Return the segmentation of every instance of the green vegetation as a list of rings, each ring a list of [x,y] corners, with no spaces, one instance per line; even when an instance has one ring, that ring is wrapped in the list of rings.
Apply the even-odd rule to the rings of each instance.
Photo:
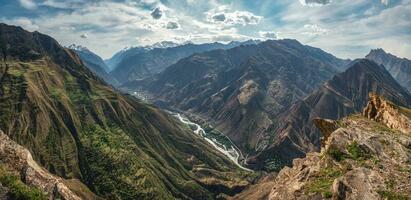
[[[276,172],[280,171],[283,167],[289,164],[290,163],[288,163],[282,159],[275,155],[274,154],[271,158],[265,161],[265,165],[264,166],[266,171],[272,172]]]
[[[91,101],[89,96],[79,89],[78,88],[74,88],[76,89],[68,90],[68,94],[71,101],[76,105],[86,105]]]
[[[346,159],[352,159],[357,161],[361,161],[366,159],[367,157],[367,153],[362,149],[361,148],[357,142],[358,141],[355,141],[351,143],[346,145],[346,149],[349,155],[348,155],[342,151],[337,147],[330,147],[327,151],[326,153],[332,158],[338,162],[342,161]]]
[[[153,107],[133,101],[94,80],[79,70],[72,72],[50,60],[44,60],[44,62],[26,65],[27,70],[16,64],[12,68],[18,70],[26,70],[25,76],[6,75],[0,87],[1,92],[0,99],[0,128],[5,132],[13,131],[12,138],[33,152],[34,159],[51,172],[64,177],[78,179],[86,185],[71,181],[70,188],[76,188],[75,192],[81,192],[85,199],[92,199],[93,193],[104,198],[113,199],[213,199],[215,191],[230,194],[239,189],[250,174],[237,168],[233,163],[219,154],[204,142],[197,142],[190,131],[180,126]],[[49,104],[47,98],[64,101],[58,104]],[[25,194],[24,187],[17,185],[17,192]],[[0,71],[5,70],[5,65],[0,62]],[[7,178],[11,182],[19,180]]]
[[[144,166],[143,162],[149,163],[150,162],[146,156],[141,154],[137,146],[133,143],[131,138],[118,127],[103,128],[97,125],[86,129],[82,138],[82,141],[84,145],[85,155],[90,168],[90,174],[89,179],[91,179],[95,187],[97,194],[105,195],[109,194],[124,199],[132,199],[138,197],[141,199],[166,197],[167,195],[162,193],[161,186],[161,182],[154,177]]]
[[[307,185],[306,188],[306,192],[309,193],[320,193],[325,198],[329,198],[332,196],[331,187],[335,179],[342,175],[342,170],[338,168],[335,168],[329,167],[324,169],[323,169],[316,175],[315,179],[310,181]]]
[[[62,93],[61,90],[53,87],[50,92],[50,97],[54,99],[54,100],[58,100],[62,97]]]
[[[346,146],[348,153],[349,151],[350,157],[354,160],[361,160],[365,159],[367,155],[359,146],[357,142],[357,140]]]
[[[405,195],[399,194],[396,192],[391,191],[387,190],[381,190],[376,192],[380,195],[381,198],[388,200],[410,200],[411,198]]]
[[[346,157],[346,155],[339,149],[335,147],[330,147],[327,152],[328,156],[329,155],[335,160],[339,162],[345,159]]]
[[[7,171],[4,167],[0,167],[0,183],[5,187],[9,188],[9,192],[12,198],[12,199],[21,200],[47,200],[46,196],[38,189],[33,187],[29,187],[22,182],[17,176]]]

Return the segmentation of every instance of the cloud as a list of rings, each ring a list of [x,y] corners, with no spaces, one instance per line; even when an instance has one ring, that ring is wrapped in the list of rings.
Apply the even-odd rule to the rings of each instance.
[[[180,26],[178,22],[175,22],[171,21],[167,23],[166,28],[169,29],[178,29]]]
[[[299,0],[302,5],[307,6],[313,7],[316,6],[323,6],[328,4],[331,3],[331,0]]]
[[[326,29],[321,27],[316,24],[307,24],[305,25],[304,26],[304,32],[302,32],[302,34],[312,36],[316,36],[327,35],[329,32],[330,31]]]
[[[88,38],[88,34],[84,33],[79,36],[84,39]]]
[[[162,17],[163,13],[163,11],[158,7],[156,8],[151,12],[151,16],[155,19],[160,19]]]
[[[30,10],[38,8],[37,7],[37,5],[31,0],[18,0],[20,4],[22,7]]]
[[[277,39],[278,36],[277,35],[275,32],[267,31],[260,31],[259,34],[260,37],[270,39]]]
[[[385,5],[386,6],[388,6],[389,2],[389,0],[381,0],[381,3]]]
[[[1,20],[6,22],[6,23],[15,25],[20,26],[29,31],[35,31],[39,30],[39,26],[34,23],[34,22],[29,19],[25,17],[21,17],[17,18],[9,20],[3,20],[5,19]]]
[[[238,11],[230,12],[228,7],[223,6],[219,8],[210,10],[211,11],[206,12],[207,17],[206,19],[208,22],[227,25],[228,26],[243,25],[241,26],[252,25],[256,25],[260,23],[263,18],[262,16],[258,16],[253,14],[253,13],[246,11]]]
[[[53,8],[66,9],[72,9],[79,8],[85,4],[86,3],[82,0],[72,0],[68,1],[60,0],[46,0],[41,3],[39,3],[40,6],[44,6]]]

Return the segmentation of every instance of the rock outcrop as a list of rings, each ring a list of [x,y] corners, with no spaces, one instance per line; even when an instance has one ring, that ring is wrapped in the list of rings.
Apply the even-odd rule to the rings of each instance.
[[[82,199],[65,184],[65,180],[52,174],[43,168],[38,165],[33,159],[31,154],[28,150],[11,140],[7,135],[0,131],[0,162],[5,165],[9,168],[20,173],[20,176],[24,183],[31,186],[34,186],[40,189],[49,196],[50,199],[54,199],[58,198],[68,200],[80,200]]]
[[[411,113],[406,113],[406,109],[402,109],[388,101],[385,100],[378,95],[372,94],[370,96],[370,100],[367,105],[363,112],[363,115],[370,119],[384,124],[390,128],[406,133],[411,133],[411,122],[406,115]],[[401,113],[402,110],[405,113]]]
[[[411,136],[406,127],[411,121],[408,113],[409,109],[396,106],[380,97],[373,95],[364,111],[364,115],[357,114],[336,121],[328,120],[316,120],[316,124],[320,130],[328,136],[321,152],[308,153],[305,159],[294,159],[292,168],[286,167],[280,171],[277,177],[272,181],[273,187],[268,197],[254,199],[269,199],[273,200],[288,199],[394,199],[411,199]],[[254,190],[254,195],[246,190],[241,194],[237,195],[238,199],[244,199],[242,194],[247,193],[247,198],[259,197],[264,191]]]

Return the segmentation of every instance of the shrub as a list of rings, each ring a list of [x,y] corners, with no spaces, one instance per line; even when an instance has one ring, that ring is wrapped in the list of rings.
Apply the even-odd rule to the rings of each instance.
[[[17,176],[8,173],[4,170],[0,168],[0,183],[4,186],[8,188],[9,188],[9,192],[12,198],[12,199],[21,200],[45,200],[47,199],[45,195],[38,189],[37,188],[29,187],[22,182]]]

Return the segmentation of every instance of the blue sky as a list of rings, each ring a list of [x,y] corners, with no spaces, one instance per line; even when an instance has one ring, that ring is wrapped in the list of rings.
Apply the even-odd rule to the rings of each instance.
[[[7,23],[21,26],[31,31],[38,31],[50,35],[58,40],[62,45],[68,45],[73,43],[85,46],[105,58],[109,57],[124,47],[147,45],[161,41],[185,42],[190,41],[196,43],[211,42],[215,41],[226,42],[233,40],[294,38],[305,44],[321,48],[342,58],[356,58],[365,56],[371,48],[383,48],[387,51],[401,57],[411,58],[411,0],[72,0],[68,1],[58,0],[0,0],[0,21]]]

